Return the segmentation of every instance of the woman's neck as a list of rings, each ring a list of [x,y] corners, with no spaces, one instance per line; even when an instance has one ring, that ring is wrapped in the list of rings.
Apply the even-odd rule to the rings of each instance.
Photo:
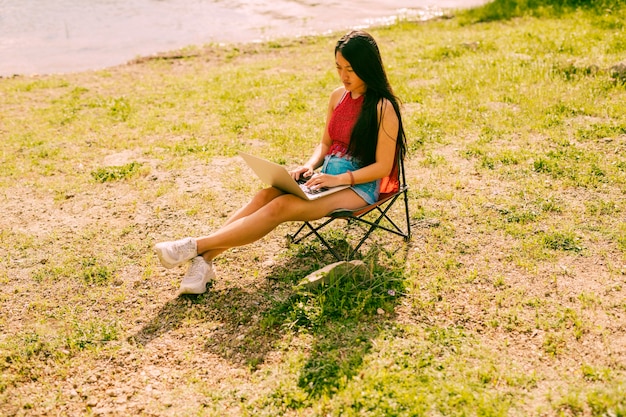
[[[365,92],[361,92],[351,91],[349,93],[351,98],[355,100],[364,95],[365,95]]]

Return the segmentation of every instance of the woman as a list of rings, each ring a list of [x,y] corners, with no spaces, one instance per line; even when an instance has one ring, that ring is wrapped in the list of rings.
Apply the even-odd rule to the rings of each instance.
[[[336,68],[343,85],[332,92],[329,103],[324,134],[307,163],[290,172],[296,180],[302,176],[309,178],[305,185],[314,188],[350,185],[351,187],[316,200],[308,201],[271,187],[259,191],[249,203],[234,213],[220,229],[205,237],[184,239],[156,244],[155,250],[163,266],[170,269],[191,259],[191,265],[181,283],[179,293],[200,294],[206,291],[206,284],[215,277],[212,261],[225,250],[257,241],[283,222],[316,220],[338,208],[355,209],[375,202],[378,198],[381,179],[389,175],[392,170],[396,156],[403,158],[405,151],[405,138],[398,99],[394,95],[386,75],[378,47],[371,35],[363,31],[352,31],[341,38],[337,43],[335,49]],[[321,166],[321,173],[313,173]]]

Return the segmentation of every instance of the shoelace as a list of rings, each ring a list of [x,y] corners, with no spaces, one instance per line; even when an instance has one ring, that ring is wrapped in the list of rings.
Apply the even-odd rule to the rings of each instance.
[[[189,272],[183,281],[187,283],[191,282],[195,282],[204,279],[204,271],[202,271],[202,266],[201,262],[205,261],[201,259],[196,259],[194,258],[191,263]]]
[[[176,246],[173,248],[173,252],[174,252],[178,255],[185,254],[188,252],[192,251],[194,247],[194,242],[191,240],[189,240],[182,244],[183,245]]]

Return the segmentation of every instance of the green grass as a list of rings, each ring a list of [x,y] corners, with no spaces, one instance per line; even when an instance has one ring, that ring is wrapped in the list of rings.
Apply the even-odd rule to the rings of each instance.
[[[0,79],[0,415],[191,415],[318,416],[626,416],[625,322],[626,312],[626,87],[610,68],[624,60],[626,10],[614,2],[516,2],[506,0],[448,18],[424,23],[405,21],[375,30],[392,83],[403,102],[410,151],[406,162],[414,237],[410,244],[380,235],[361,251],[372,278],[352,276],[314,290],[294,287],[303,277],[333,260],[316,242],[288,246],[282,237],[297,226],[285,225],[256,244],[230,251],[216,261],[218,278],[207,294],[197,297],[174,297],[183,269],[163,270],[151,250],[158,240],[210,233],[261,186],[236,155],[239,150],[250,151],[285,165],[302,163],[321,136],[329,92],[337,85],[332,50],[338,34],[262,44],[192,47],[158,58],[96,72]],[[339,246],[349,245],[349,234],[337,229],[327,236]]]
[[[132,162],[122,166],[116,166],[103,168],[99,168],[92,172],[91,174],[95,181],[100,182],[115,181],[120,180],[131,177],[137,173],[141,166],[141,164],[136,162]]]

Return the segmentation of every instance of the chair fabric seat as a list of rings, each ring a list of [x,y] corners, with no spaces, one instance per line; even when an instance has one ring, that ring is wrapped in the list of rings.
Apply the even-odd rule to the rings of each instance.
[[[378,200],[374,203],[363,207],[352,210],[348,209],[337,209],[329,213],[326,217],[341,218],[349,218],[355,216],[360,216],[383,204],[393,197],[398,194],[398,192],[402,193],[403,189],[394,192],[388,193],[381,193]]]

